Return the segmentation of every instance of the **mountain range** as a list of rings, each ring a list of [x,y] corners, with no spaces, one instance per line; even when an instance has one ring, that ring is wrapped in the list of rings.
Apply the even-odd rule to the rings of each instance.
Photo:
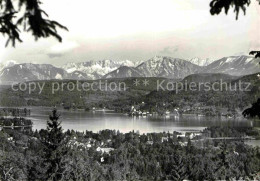
[[[61,67],[69,73],[73,73],[75,75],[74,77],[77,79],[90,79],[94,80],[95,79],[99,79],[110,72],[111,72],[122,66],[133,67],[137,66],[140,62],[133,62],[128,60],[122,61],[118,61],[110,60],[106,59],[108,60],[91,61],[76,63],[69,63]],[[80,76],[76,77],[78,74]]]
[[[40,64],[24,63],[22,64],[16,64],[10,67],[7,67],[1,70],[0,74],[0,78],[1,82],[19,82],[37,80],[41,80],[60,79],[66,79],[70,78],[70,74],[66,71],[63,69],[52,66],[54,65],[46,64]]]
[[[197,73],[201,70],[201,67],[182,59],[168,57],[160,56],[156,56],[142,63],[136,67],[120,67],[114,71],[109,73],[102,77],[105,78],[114,78],[135,77],[161,77],[178,79],[179,78],[183,78],[188,75],[190,74]]]
[[[107,79],[131,77],[162,77],[176,79],[181,79],[192,74],[202,74],[207,75],[207,73],[216,73],[227,74],[233,76],[241,76],[260,72],[260,68],[259,63],[260,59],[256,59],[252,57],[242,55],[244,56],[234,56],[224,57],[218,60],[214,61],[207,59],[205,60],[197,58],[187,60],[163,56],[156,56],[146,61],[133,62],[128,60],[123,61],[105,60],[81,62],[82,63],[69,63],[61,67],[56,67],[49,64],[39,64],[27,63],[17,64],[16,62],[12,61],[5,64],[0,64],[0,80],[2,84],[9,82],[19,82],[37,80],[64,79],[69,79],[82,80],[86,79],[90,80],[101,79]]]
[[[257,59],[253,57],[247,56],[232,56],[228,57],[225,57],[213,62],[207,66],[203,68],[202,72],[205,73],[221,73],[228,74],[236,76],[246,75],[255,73],[260,72],[260,63],[259,65],[260,60],[259,58]]]

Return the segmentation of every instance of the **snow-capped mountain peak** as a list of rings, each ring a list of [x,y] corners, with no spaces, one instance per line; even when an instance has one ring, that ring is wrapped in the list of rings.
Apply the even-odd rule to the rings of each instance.
[[[5,67],[10,67],[16,64],[18,64],[17,61],[13,60],[8,60],[10,61],[6,61],[4,64]]]
[[[77,63],[68,63],[61,68],[59,68],[49,64],[40,64],[26,63],[18,64],[14,61],[9,61],[4,64],[0,64],[0,82],[9,81],[19,82],[35,80],[65,79],[86,80],[92,79],[109,78],[139,77],[161,77],[179,79],[183,78],[191,74],[202,73],[217,73],[228,74],[237,76],[255,73],[260,71],[259,62],[260,60],[253,57],[242,55],[244,56],[234,56],[224,57],[213,62],[208,59],[204,60],[199,58],[194,58],[190,60],[186,60],[178,58],[174,58],[165,56],[156,56],[146,61],[132,61],[128,60],[118,61],[107,59],[96,61],[89,61]]]
[[[206,59],[202,59],[198,57],[196,57],[189,60],[189,62],[190,62],[197,65],[202,66],[206,66],[213,62],[214,61],[208,58]]]
[[[12,66],[8,67],[6,67],[0,71],[0,76],[1,82],[20,82],[36,80],[42,80],[59,79],[63,79],[70,78],[70,75],[64,70],[60,68],[54,67],[53,65],[47,64],[40,64],[24,63],[22,64],[16,64]]]
[[[7,61],[3,63],[0,64],[0,71],[4,69],[5,68],[13,66],[17,64],[19,64],[14,60],[10,60],[8,61]]]
[[[74,73],[72,72],[78,71],[82,72],[88,76],[88,77],[92,77],[92,79],[97,79],[110,72],[118,68],[121,65],[119,65],[115,62],[111,60],[105,59],[107,60],[91,61],[75,63],[69,63],[61,67],[69,73]],[[94,72],[96,76],[92,76],[94,75]]]
[[[78,71],[82,72],[86,76],[89,78],[94,79],[98,79],[111,72],[117,69],[122,66],[134,67],[140,64],[142,62],[138,61],[132,61],[128,60],[118,61],[107,59],[102,60],[94,61],[92,60],[84,62],[74,63],[68,63],[61,67],[69,73],[74,73],[72,72]]]
[[[182,78],[192,73],[193,73],[197,72],[200,68],[200,67],[187,61],[182,59],[169,57],[163,56],[156,56],[137,66],[137,69],[141,72],[147,77],[159,77],[178,78]]]
[[[183,78],[188,75],[199,71],[200,67],[187,61],[182,59],[163,56],[159,56],[157,55],[135,67],[128,67],[124,66],[117,69],[117,70],[110,73],[104,76],[103,78],[113,78],[132,77],[157,77],[178,78]]]

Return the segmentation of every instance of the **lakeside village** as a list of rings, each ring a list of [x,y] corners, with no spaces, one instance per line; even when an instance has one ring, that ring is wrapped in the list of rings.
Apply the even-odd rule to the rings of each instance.
[[[216,136],[216,129],[220,128],[207,128],[201,131],[184,131],[169,133],[158,133],[159,137],[155,139],[160,142],[168,141],[173,139],[177,142],[182,146],[187,146],[189,140],[202,148],[206,141],[229,140],[229,141],[240,140],[251,140],[260,139],[260,131],[255,132],[253,131],[249,135],[247,131],[241,131],[238,136],[233,134],[228,135],[224,133]],[[19,131],[28,133],[32,132],[33,122],[29,119],[23,118],[31,115],[31,110],[26,108],[23,109],[19,108],[0,108],[0,130],[4,131],[9,130]],[[110,145],[112,144],[110,139],[106,139],[106,141],[97,141],[101,139],[96,139],[91,138],[87,139],[80,139],[75,136],[74,135],[68,143],[69,147],[77,147],[81,149],[79,150],[94,148],[98,151],[102,153],[108,153],[115,149]],[[158,134],[156,133],[147,133],[146,136],[146,144],[152,145],[154,142],[153,134]],[[137,110],[136,110],[133,105],[131,114],[136,115],[147,115]],[[70,133],[71,131],[80,137],[81,133],[72,130],[68,130]],[[9,137],[8,140],[12,141],[14,144],[16,143],[13,137]],[[23,144],[26,148],[26,143],[22,143],[19,139],[18,144]],[[224,129],[234,129],[232,128],[221,128]],[[252,129],[250,128],[241,128],[244,129]],[[111,130],[102,130],[105,131],[113,131]],[[138,131],[136,133],[141,136]],[[94,134],[90,131],[89,133]],[[177,115],[179,113],[176,111]],[[151,113],[147,113],[148,115]],[[131,133],[135,133],[134,131]],[[92,109],[95,110],[95,108]]]
[[[200,104],[194,104],[196,105],[189,106],[185,106],[182,108],[177,107],[177,108],[172,109],[171,111],[165,108],[159,108],[156,105],[156,109],[151,112],[147,111],[141,108],[143,107],[138,105],[136,106],[132,106],[130,111],[127,115],[136,116],[151,116],[156,115],[167,116],[171,115],[180,116],[186,116],[184,115],[191,116],[216,116],[230,118],[235,118],[240,116],[241,115],[242,117],[242,114],[239,115],[239,111],[234,108],[233,109],[225,108],[217,108],[214,106],[204,106]],[[142,102],[142,106],[146,103]],[[165,104],[163,104],[163,107],[165,107]]]
[[[224,108],[218,109],[213,106],[202,106],[201,104],[197,104],[190,106],[185,106],[181,108],[175,108],[170,111],[166,108],[168,106],[165,104],[158,106],[156,105],[155,109],[146,109],[146,105],[143,101],[142,103],[131,106],[130,111],[124,113],[125,115],[134,116],[140,116],[144,117],[149,116],[164,116],[169,117],[170,115],[179,116],[217,116],[227,118],[238,118],[240,115],[237,110],[233,109],[226,109]],[[31,110],[26,108],[12,108],[0,108],[0,128],[22,129],[26,129],[32,127],[33,125],[32,121],[23,117],[31,116]],[[64,109],[78,110],[87,111],[104,111],[108,110],[105,107],[102,109],[94,107],[90,108],[82,109],[77,108],[72,106],[71,108],[65,107],[63,106]],[[116,110],[117,113],[121,111]]]
[[[210,127],[212,128],[207,128],[201,131],[182,131],[170,133],[162,132],[164,133],[149,133],[141,135],[138,131],[133,131],[125,134],[124,133],[125,137],[131,135],[131,137],[138,136],[138,139],[144,139],[147,145],[153,145],[156,141],[156,143],[161,142],[160,143],[172,141],[172,142],[181,146],[187,146],[190,142],[198,147],[202,148],[209,144],[213,144],[213,142],[217,142],[225,140],[226,142],[237,141],[253,140],[260,139],[260,131],[253,130],[253,128],[228,128]],[[118,135],[123,134],[118,131],[114,130],[103,130],[98,133],[93,133],[92,131],[80,132],[72,130],[67,130],[65,133],[72,136],[66,145],[71,148],[76,148],[80,150],[80,151],[85,150],[94,149],[96,151],[101,153],[101,155],[105,154],[109,154],[110,152],[115,150],[115,144],[112,140],[111,134],[114,135]],[[35,136],[31,138],[32,139],[37,140],[41,131],[32,131],[32,121],[20,116],[26,116],[30,115],[31,110],[24,108],[26,109],[12,108],[0,108],[1,115],[3,115],[3,111],[8,118],[0,117],[0,130],[9,133],[11,130],[11,133],[16,131],[21,132],[28,134],[33,133]],[[14,134],[9,134],[8,140],[15,145],[21,146],[25,149],[27,148],[30,141],[30,139],[23,137],[18,137]],[[104,162],[104,157],[100,157],[100,162]],[[103,138],[98,138],[101,134]],[[90,136],[83,136],[85,135],[92,135]],[[235,130],[240,129],[242,130]]]
[[[240,109],[229,106],[231,107],[225,107],[207,106],[202,103],[197,103],[190,105],[185,105],[181,107],[172,107],[169,103],[165,103],[157,104],[154,106],[150,106],[145,103],[146,102],[143,102],[139,103],[135,103],[134,105],[122,107],[120,108],[111,107],[110,105],[104,106],[104,104],[94,104],[87,107],[77,107],[75,103],[69,104],[71,105],[65,105],[63,102],[60,106],[64,109],[68,110],[89,111],[104,111],[108,110],[117,112],[118,113],[122,113],[126,115],[133,116],[140,116],[144,117],[149,116],[165,116],[167,117],[171,115],[174,116],[199,116],[197,117],[204,116],[214,116],[226,118],[230,119],[243,117],[241,112],[244,110],[238,110]]]
[[[130,106],[132,107],[128,110],[122,110],[124,111],[117,109],[114,111],[124,113],[125,115],[134,116],[140,116],[144,117],[149,116],[164,116],[169,117],[170,115],[177,116],[199,116],[197,117],[204,116],[214,116],[226,118],[237,118],[242,117],[242,111],[238,109],[232,108],[223,108],[212,106],[206,106],[202,104],[198,103],[193,105],[187,105],[183,107],[168,108],[167,104],[163,103],[162,105],[157,105],[153,108],[147,108],[147,107],[143,101],[141,104],[137,104]],[[96,111],[105,111],[106,107],[101,108],[93,107],[91,108],[84,109],[87,111],[91,111],[89,110]],[[79,110],[81,109],[74,108],[74,110]]]

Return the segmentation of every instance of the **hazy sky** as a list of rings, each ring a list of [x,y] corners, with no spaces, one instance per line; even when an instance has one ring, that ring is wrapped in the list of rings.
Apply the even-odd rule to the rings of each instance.
[[[188,59],[195,57],[215,59],[244,52],[248,53],[251,49],[260,49],[260,7],[255,0],[247,10],[246,16],[241,12],[237,21],[235,19],[235,15],[231,9],[227,16],[223,13],[218,16],[211,16],[209,12],[209,0],[72,0],[43,0],[43,8],[49,14],[50,18],[56,20],[69,28],[69,32],[63,31],[59,31],[63,38],[63,43],[60,43],[53,38],[43,39],[35,42],[33,37],[28,34],[23,34],[22,38],[24,42],[16,45],[16,48],[9,47],[5,48],[5,39],[0,35],[0,61],[3,62],[10,60],[15,60],[19,62],[46,63],[51,63],[55,65],[60,65],[70,62],[78,62],[90,60],[112,59],[121,60],[146,60],[156,55],[163,55]]]

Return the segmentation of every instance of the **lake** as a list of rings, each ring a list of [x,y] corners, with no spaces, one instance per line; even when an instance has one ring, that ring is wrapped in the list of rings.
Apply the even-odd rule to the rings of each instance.
[[[230,119],[213,117],[183,116],[178,117],[173,115],[167,116],[158,116],[136,117],[132,117],[111,111],[92,111],[88,112],[82,111],[71,111],[58,108],[58,111],[61,115],[60,119],[62,123],[63,130],[72,129],[79,131],[83,131],[87,130],[95,132],[105,129],[118,130],[124,133],[134,130],[137,131],[138,129],[140,133],[156,132],[160,132],[187,131],[198,131],[202,130],[207,127],[212,126],[249,127],[260,127],[260,121],[250,121],[242,118],[240,119]],[[30,107],[31,111],[31,116],[29,117],[33,122],[33,130],[46,128],[46,122],[48,118],[51,113],[52,108],[42,107]]]

